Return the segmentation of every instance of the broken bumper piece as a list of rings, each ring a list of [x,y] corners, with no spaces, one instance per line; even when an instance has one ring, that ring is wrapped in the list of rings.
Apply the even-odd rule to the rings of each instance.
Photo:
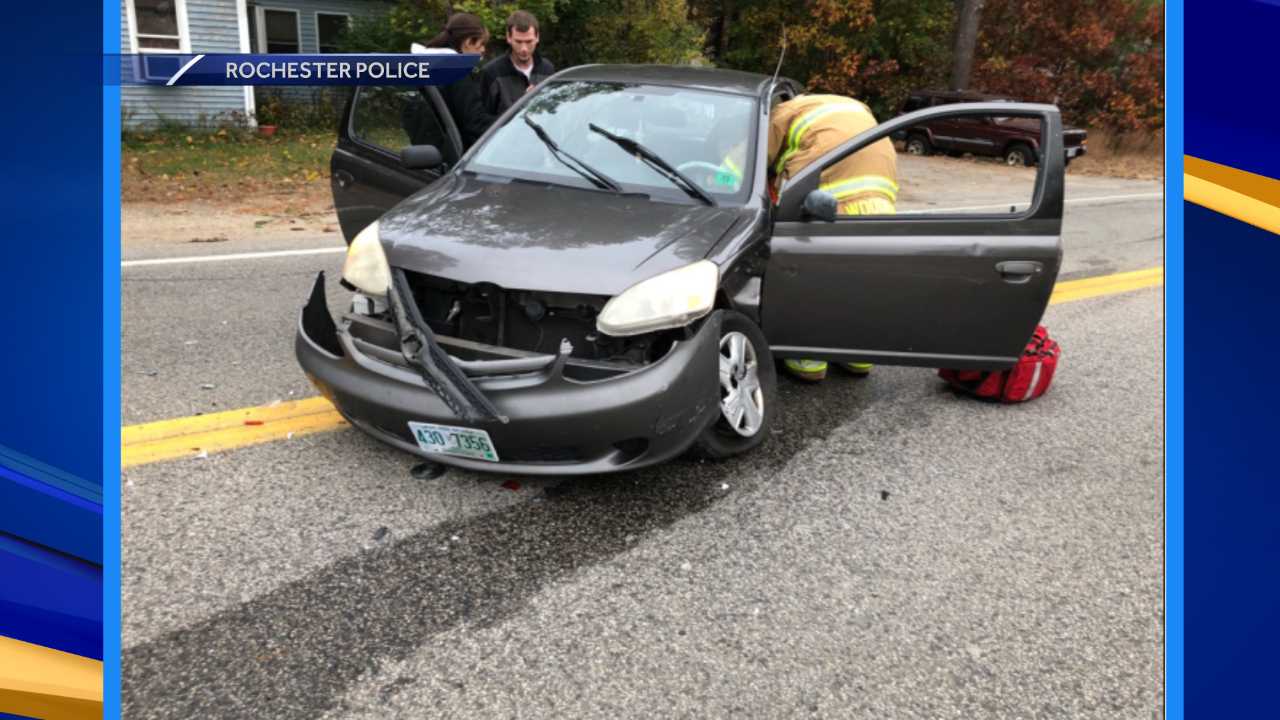
[[[618,367],[570,358],[568,346],[556,355],[528,353],[431,334],[426,327],[405,328],[405,319],[417,326],[410,300],[396,309],[397,323],[351,314],[335,323],[325,302],[322,272],[300,317],[295,347],[299,361],[313,383],[353,425],[377,439],[405,451],[446,464],[483,471],[540,475],[596,474],[637,468],[678,457],[718,415],[718,348],[721,314],[709,315],[690,338],[677,343],[662,359],[642,367]],[[462,426],[487,431],[501,463],[422,452],[413,436],[409,422]]]

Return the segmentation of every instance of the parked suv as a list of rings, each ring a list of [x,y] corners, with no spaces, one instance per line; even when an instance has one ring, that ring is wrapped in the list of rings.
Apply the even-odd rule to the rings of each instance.
[[[957,156],[965,153],[1002,158],[1006,164],[1013,166],[1030,166],[1036,164],[1040,156],[1041,128],[1038,119],[1014,117],[983,116],[947,118],[917,125],[899,133],[895,139],[904,141],[906,153],[914,155],[928,155],[938,151]],[[963,91],[922,91],[911,94],[904,103],[899,114],[904,114],[927,108],[956,103],[989,102],[1016,102],[1010,97]],[[1065,128],[1063,138],[1066,163],[1086,153],[1087,131],[1077,128]]]

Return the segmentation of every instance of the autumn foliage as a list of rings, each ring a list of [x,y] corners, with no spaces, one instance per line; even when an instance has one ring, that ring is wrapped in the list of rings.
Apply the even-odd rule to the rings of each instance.
[[[866,101],[879,116],[893,115],[911,90],[945,87],[950,75],[956,0],[457,0],[400,0],[386,29],[371,26],[358,43],[396,49],[440,26],[449,9],[478,13],[494,33],[494,52],[501,52],[505,16],[517,6],[534,11],[542,21],[542,52],[559,67],[595,62],[698,63],[772,74],[778,59],[785,27],[787,50],[783,73],[818,91],[851,95]],[[1163,123],[1163,0],[986,0],[981,19],[971,89],[1010,95],[1021,100],[1058,103],[1068,122],[1122,133],[1158,129]],[[381,30],[387,40],[373,41]]]
[[[988,0],[983,15],[974,85],[990,91],[1008,93],[1024,99],[1054,102],[1062,108],[1064,115],[1078,123],[1121,131],[1152,130],[1163,126],[1163,68],[1164,62],[1163,3],[1121,0]]]

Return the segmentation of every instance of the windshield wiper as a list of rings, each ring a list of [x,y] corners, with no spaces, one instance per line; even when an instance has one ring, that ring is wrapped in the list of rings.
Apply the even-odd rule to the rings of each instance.
[[[604,136],[629,153],[633,153],[691,196],[701,200],[709,206],[715,206],[716,202],[710,195],[695,183],[651,150],[632,139],[614,134],[590,122],[588,126],[591,130]]]
[[[594,184],[598,187],[611,190],[620,194],[622,188],[616,181],[560,148],[540,124],[531,119],[527,113],[521,116],[524,121],[535,133],[540,140],[549,148],[556,159]]]

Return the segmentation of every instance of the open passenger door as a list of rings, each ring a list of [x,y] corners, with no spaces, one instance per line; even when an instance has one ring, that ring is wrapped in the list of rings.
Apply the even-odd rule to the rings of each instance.
[[[363,86],[357,88],[346,105],[336,147],[331,157],[331,183],[335,207],[344,237],[349,244],[357,233],[403,199],[438,178],[457,162],[462,153],[462,143],[458,131],[436,87]],[[400,151],[412,145],[432,145],[438,148],[445,162],[440,167],[426,170],[405,168],[401,163]]]
[[[1044,312],[1060,267],[1064,179],[1062,125],[1056,106],[999,102],[945,105],[904,115],[879,125],[847,141],[790,179],[780,191],[762,297],[762,326],[775,356],[966,369],[1006,368],[1016,361]],[[817,192],[822,171],[874,142],[929,120],[986,115],[1040,119],[1044,160],[1038,166],[1029,209],[1001,214],[914,214],[836,217],[833,221],[816,218],[805,209],[806,198]]]

